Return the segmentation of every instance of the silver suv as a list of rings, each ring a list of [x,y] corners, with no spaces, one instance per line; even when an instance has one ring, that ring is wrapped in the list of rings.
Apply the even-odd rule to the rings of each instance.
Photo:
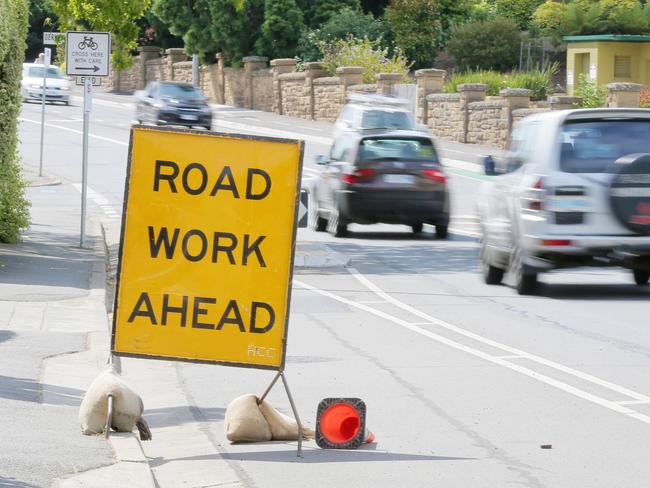
[[[532,115],[522,120],[513,130],[507,162],[509,172],[498,176],[483,185],[478,202],[478,210],[482,231],[482,241],[480,255],[484,279],[489,284],[499,284],[508,270],[513,273],[519,294],[533,293],[538,283],[538,275],[547,270],[585,266],[621,266],[632,270],[635,283],[646,286],[650,277],[650,110],[636,109],[592,109],[587,110],[555,111]]]

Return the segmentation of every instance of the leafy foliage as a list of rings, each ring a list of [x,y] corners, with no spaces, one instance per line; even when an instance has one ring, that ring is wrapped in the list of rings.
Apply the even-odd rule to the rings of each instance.
[[[577,96],[582,97],[581,107],[586,108],[596,108],[605,106],[606,96],[606,88],[602,85],[599,86],[595,81],[589,79],[587,75],[583,73],[578,76],[578,83],[575,89],[574,94]]]
[[[320,45],[332,43],[333,41],[350,37],[361,38],[366,37],[371,40],[378,40],[383,47],[390,47],[391,32],[385,22],[376,18],[371,14],[365,14],[358,10],[346,8],[333,15],[328,21],[319,28],[303,32],[297,46],[297,56],[304,61],[318,61],[322,55]]]
[[[25,55],[25,60],[32,60],[37,57],[39,53],[43,51],[42,35],[44,31],[56,31],[58,26],[51,4],[50,0],[31,0],[29,6],[29,29],[27,37],[27,49]]]
[[[360,5],[359,0],[314,0],[312,5],[306,12],[307,24],[312,27],[316,27],[329,21],[331,17],[345,9],[360,10]]]
[[[567,9],[567,4],[552,0],[548,0],[536,9],[532,17],[532,22],[540,31],[544,35],[559,40],[561,35],[563,22],[562,21]]]
[[[416,68],[431,66],[440,45],[442,26],[438,4],[435,0],[392,0],[386,11],[385,16],[394,35],[396,44],[404,53],[407,57],[413,61]]]
[[[552,78],[559,68],[558,64],[553,64],[546,67],[544,70],[536,69],[526,72],[519,72],[515,71],[508,73],[500,73],[492,70],[470,71],[454,74],[444,86],[444,91],[450,93],[454,93],[458,91],[458,85],[468,83],[483,83],[487,85],[487,95],[491,96],[495,96],[499,94],[500,90],[507,88],[525,88],[531,90],[531,99],[536,100],[541,100],[546,99],[552,85]]]
[[[404,80],[407,81],[410,66],[408,60],[399,50],[391,56],[386,47],[382,48],[377,40],[373,41],[367,38],[357,39],[351,37],[344,40],[337,40],[321,47],[324,54],[323,63],[327,71],[334,76],[337,68],[347,66],[363,67],[363,83],[376,83],[375,75],[379,73],[400,73],[404,75]]]
[[[514,21],[521,30],[527,30],[533,14],[541,3],[542,4],[544,0],[495,0],[495,12],[497,16],[508,18]]]
[[[518,61],[521,37],[517,24],[510,19],[502,18],[495,18],[491,20],[475,22],[459,26],[453,29],[451,39],[448,44],[447,49],[455,58],[461,69],[492,69],[503,71],[513,68]]]
[[[261,35],[258,39],[256,45],[259,52],[271,58],[276,58],[293,57],[302,31],[304,29],[303,16],[302,12],[294,0],[266,0],[265,4],[264,19],[261,29]]]
[[[135,22],[143,16],[151,0],[122,0],[118,3],[114,0],[52,0],[53,11],[57,14],[62,29],[71,30],[77,29],[81,30],[86,29],[112,32],[112,45],[113,51],[111,55],[112,63],[115,69],[124,69],[130,67],[133,61],[130,54],[137,46],[137,41],[139,30]]]
[[[20,84],[28,27],[28,0],[0,0],[0,72],[0,242],[17,242],[22,229],[29,225],[28,203],[24,194],[25,183],[21,176],[17,150],[17,120],[21,104]]]

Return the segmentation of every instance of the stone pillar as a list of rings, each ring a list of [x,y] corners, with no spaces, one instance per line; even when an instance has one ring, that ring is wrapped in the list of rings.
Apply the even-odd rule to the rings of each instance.
[[[347,95],[347,87],[353,85],[362,84],[363,80],[363,67],[340,67],[336,69],[336,73],[342,86],[342,99],[341,103],[344,104],[346,103]]]
[[[461,142],[467,143],[467,137],[469,121],[469,104],[478,101],[484,101],[486,96],[487,86],[486,84],[476,83],[470,83],[468,84],[462,84],[458,86],[458,91],[460,95],[460,108],[463,120],[462,127]]]
[[[309,110],[308,117],[310,120],[314,120],[315,101],[314,95],[313,79],[325,77],[329,74],[325,69],[322,63],[316,62],[309,62],[304,65],[305,78],[305,82],[308,88],[309,98]]]
[[[445,71],[437,69],[420,69],[415,72],[416,84],[416,122],[426,125],[428,121],[427,95],[434,93],[441,93],[443,90]]]
[[[245,78],[245,94],[244,107],[251,109],[254,105],[254,89],[252,72],[257,70],[266,68],[268,58],[259,56],[251,56],[243,58]]]
[[[278,114],[282,115],[281,83],[279,79],[279,74],[289,73],[293,72],[297,61],[292,58],[280,58],[271,60],[270,64],[273,72],[273,92],[274,94],[273,111]]]
[[[403,81],[403,75],[399,73],[379,73],[376,75],[377,83],[377,95],[391,96],[391,89],[392,85],[399,83]]]
[[[166,67],[168,75],[168,80],[173,80],[174,76],[173,65],[178,62],[185,61],[187,60],[187,56],[183,48],[170,48],[165,50],[167,66]]]
[[[640,108],[640,92],[643,87],[641,84],[633,83],[611,83],[607,85],[606,107],[611,108],[623,107],[632,108]]]
[[[135,74],[136,78],[135,82],[137,91],[138,90],[144,89],[148,80],[146,78],[146,63],[148,60],[158,58],[160,55],[160,48],[156,46],[141,46],[137,48],[139,55],[136,61],[136,72]]]
[[[503,145],[504,148],[509,139],[513,126],[513,117],[512,112],[515,110],[525,108],[530,108],[530,100],[531,90],[520,88],[515,89],[502,89],[499,94],[503,99],[502,113],[501,117],[505,122],[505,131]]]
[[[216,63],[211,65],[212,73],[213,92],[214,94],[216,104],[225,104],[225,85],[224,62],[224,58],[222,53],[218,53],[215,55]]]

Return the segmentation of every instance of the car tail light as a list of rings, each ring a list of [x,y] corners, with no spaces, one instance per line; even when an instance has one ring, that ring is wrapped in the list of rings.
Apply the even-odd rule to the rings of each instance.
[[[571,246],[573,241],[569,240],[559,239],[545,239],[547,240],[542,240],[542,245],[545,246]]]
[[[427,178],[441,183],[445,183],[446,181],[446,175],[440,171],[435,169],[427,169],[422,171],[422,175]]]
[[[350,184],[355,184],[360,182],[365,179],[366,179],[375,174],[375,170],[365,168],[367,169],[358,169],[352,172],[342,174],[342,178],[343,182]]]
[[[524,207],[529,210],[534,211],[539,211],[543,210],[543,204],[545,193],[545,191],[542,178],[539,178],[526,192],[524,199]]]

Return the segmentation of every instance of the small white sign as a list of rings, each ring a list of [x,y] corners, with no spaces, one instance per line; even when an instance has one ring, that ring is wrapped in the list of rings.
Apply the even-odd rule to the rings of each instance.
[[[44,66],[46,69],[50,66],[51,62],[51,49],[49,48],[44,48]]]
[[[89,77],[90,78],[92,86],[101,86],[101,78],[96,76]],[[78,86],[84,86],[85,84],[85,76],[77,76],[75,79],[75,84]]]
[[[46,45],[56,45],[57,43],[56,41],[59,36],[63,39],[65,37],[65,33],[57,32],[43,32],[43,44]]]
[[[597,67],[595,64],[591,64],[590,67],[589,72],[589,76],[590,80],[596,80],[597,76]]]
[[[110,33],[104,32],[67,32],[66,45],[66,74],[70,76],[79,76],[90,75],[98,77],[109,75],[111,41],[110,40]]]
[[[574,75],[573,71],[569,70],[568,72],[567,70],[567,85],[569,86],[573,86],[574,84]]]

